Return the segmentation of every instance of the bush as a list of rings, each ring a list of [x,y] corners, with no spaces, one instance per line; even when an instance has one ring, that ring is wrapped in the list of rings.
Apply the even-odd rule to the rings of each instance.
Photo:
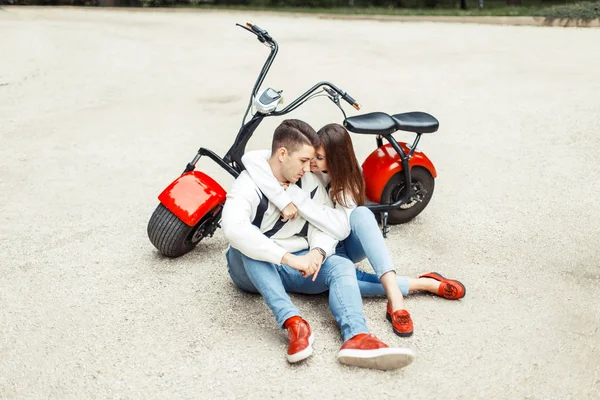
[[[600,1],[596,2],[585,2],[569,5],[551,7],[539,10],[534,13],[534,16],[544,17],[549,22],[556,20],[579,20],[588,21],[596,19],[600,19]]]
[[[64,5],[73,6],[98,6],[98,0],[0,0],[0,5],[17,5],[21,6],[28,5],[54,6]]]

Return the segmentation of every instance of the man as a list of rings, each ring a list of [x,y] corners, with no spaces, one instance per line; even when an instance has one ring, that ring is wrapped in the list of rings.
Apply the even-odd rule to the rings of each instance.
[[[231,246],[227,254],[229,272],[234,284],[244,291],[260,293],[273,313],[278,325],[288,330],[289,343],[287,358],[290,363],[298,362],[312,355],[314,335],[307,321],[303,319],[300,312],[292,302],[287,292],[313,294],[329,291],[329,302],[331,310],[341,329],[344,343],[338,354],[338,361],[343,364],[387,370],[404,367],[413,361],[415,354],[408,348],[391,348],[369,333],[362,310],[362,301],[357,282],[354,264],[348,259],[335,255],[336,240],[320,231],[301,217],[285,221],[280,218],[279,209],[262,194],[248,173],[244,171],[235,181],[225,203],[222,220],[223,230]],[[283,184],[296,184],[316,201],[331,206],[331,202],[323,186],[313,174],[304,174],[310,171],[310,163],[319,141],[315,131],[307,124],[298,120],[285,120],[275,131],[272,144],[272,154],[268,161],[274,177]]]

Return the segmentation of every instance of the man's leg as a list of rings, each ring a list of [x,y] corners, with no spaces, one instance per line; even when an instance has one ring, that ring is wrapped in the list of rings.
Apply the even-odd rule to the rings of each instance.
[[[344,343],[338,355],[338,361],[343,364],[385,370],[401,368],[407,366],[413,361],[415,356],[412,350],[405,348],[391,348],[376,337],[368,332],[362,309],[362,302],[354,269],[354,264],[349,259],[336,255],[332,255],[323,264],[315,282],[310,278],[298,278],[296,271],[284,265],[284,271],[293,290],[303,293],[317,293],[329,288],[329,301],[331,310],[342,331]]]
[[[259,293],[258,291],[248,276],[245,270],[241,252],[236,249],[230,247],[226,254],[227,261],[228,265],[228,271],[233,283],[240,289],[243,291],[251,293]]]
[[[350,260],[334,255],[328,258],[323,265],[319,274],[323,274],[329,288],[329,302],[332,313],[336,319],[340,327],[344,341],[346,341],[359,334],[369,332],[363,312],[363,307],[362,300],[356,277],[355,266]]]
[[[287,294],[278,271],[281,266],[265,262],[251,259],[232,247],[228,252],[227,257],[229,264],[230,274],[235,283],[243,290],[252,291],[247,289],[252,288],[247,284],[249,283],[262,295],[266,303],[274,314],[277,324],[282,328],[286,320],[294,316],[300,316],[300,312],[295,306]],[[244,280],[246,276],[249,280]],[[237,284],[242,282],[242,286]]]
[[[344,341],[362,333],[369,333],[363,312],[362,300],[358,286],[354,265],[349,259],[336,255],[332,255],[323,263],[315,281],[311,277],[303,278],[299,272],[286,265],[282,265],[282,278],[289,291],[298,293],[311,294],[323,293],[329,290],[329,300],[330,308],[341,330]]]
[[[313,350],[312,345],[314,338],[309,324],[301,318],[298,309],[294,306],[286,292],[280,274],[281,266],[255,260],[249,258],[236,249],[230,248],[227,254],[230,275],[235,284],[243,290],[251,292],[260,292],[273,313],[278,324],[287,330],[288,334],[289,344],[286,357],[290,363],[298,362],[310,356]]]

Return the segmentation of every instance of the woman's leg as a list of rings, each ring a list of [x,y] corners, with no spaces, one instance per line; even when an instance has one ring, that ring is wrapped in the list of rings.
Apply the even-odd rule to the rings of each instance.
[[[377,274],[365,272],[355,268],[355,271],[361,294],[363,297],[374,296],[383,296],[387,294]],[[350,259],[353,263],[357,263],[366,258],[366,257],[358,239],[354,238],[349,242],[344,241],[342,246],[338,247],[336,254],[343,257]],[[401,276],[395,276],[402,295],[407,295],[409,291],[409,278]],[[347,251],[346,245],[352,246],[351,250]]]
[[[418,291],[425,291],[437,294],[440,286],[440,282],[436,280],[429,278],[407,278],[409,292]]]
[[[358,207],[351,213],[350,220],[351,232],[349,236],[344,242],[344,248],[349,258],[354,262],[358,262],[367,257],[376,274],[368,274],[357,270],[357,277],[362,295],[368,295],[385,294],[390,302],[393,311],[405,308],[401,289],[403,285],[405,292],[408,292],[408,281],[404,277],[401,281],[397,277],[388,249],[372,212],[367,207]],[[382,287],[379,287],[372,277],[377,277]]]
[[[368,258],[368,259],[376,273],[372,274],[361,271],[357,269],[356,274],[362,296],[386,295],[389,300],[394,311],[404,308],[402,295],[406,296],[411,291],[425,291],[448,298],[464,296],[464,287],[459,281],[428,277],[420,278],[408,278],[396,275],[387,246],[372,212],[367,207],[357,207],[352,213],[350,217],[351,233],[343,243],[343,250],[346,256],[356,263]],[[448,292],[446,286],[454,287],[455,294],[449,293],[441,294],[441,292]]]
[[[466,288],[460,281],[446,278],[436,272],[431,272],[422,275],[417,279],[410,279],[409,285],[411,290],[424,290],[436,294],[449,300],[457,300],[463,298],[466,293]]]
[[[438,294],[441,282],[430,278],[409,278],[387,273],[395,270],[392,264],[391,257],[373,214],[367,207],[357,207],[350,216],[351,232],[343,244],[346,255],[355,263],[368,258],[376,273],[374,274],[356,270],[357,277],[362,296],[375,296],[388,294],[379,278],[385,275],[394,276],[398,287],[404,296],[413,291],[426,291],[431,293]]]
[[[426,291],[434,294],[439,295],[442,282],[429,278],[409,278],[402,276],[396,276],[397,284],[403,296],[407,296],[410,293],[416,291]],[[360,290],[362,296],[379,296],[386,295],[385,289],[376,274],[364,272],[356,269],[356,274]]]
[[[380,280],[376,274],[366,272],[356,269],[356,275],[361,293],[362,296],[379,296],[386,295],[386,292]],[[395,276],[397,285],[404,297],[409,293],[410,289],[409,283],[412,279],[401,276]]]

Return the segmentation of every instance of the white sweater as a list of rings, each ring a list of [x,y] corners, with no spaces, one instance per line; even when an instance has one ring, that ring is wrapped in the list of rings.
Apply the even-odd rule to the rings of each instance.
[[[350,215],[356,207],[355,203],[347,200],[348,206],[344,207],[338,204],[332,207],[331,199],[327,206],[308,197],[306,192],[294,185],[290,185],[286,191],[273,175],[267,161],[270,156],[270,150],[258,150],[246,153],[242,158],[242,162],[255,183],[268,199],[274,203],[279,210],[283,210],[288,204],[293,203],[297,208],[301,217],[307,220],[317,228],[338,240],[344,240],[350,233]],[[325,187],[329,184],[329,178],[327,174],[320,172],[304,174],[316,176]]]
[[[247,256],[256,260],[279,264],[286,252],[293,252],[310,248],[320,247],[325,251],[327,256],[333,255],[338,241],[320,230],[301,217],[282,223],[279,208],[263,195],[256,184],[245,170],[240,175],[233,184],[227,196],[222,215],[222,225],[224,233],[231,246],[237,249]],[[332,204],[323,185],[313,174],[307,173],[298,183],[302,189],[293,184],[297,189],[318,204]],[[276,180],[269,167],[271,178]]]

